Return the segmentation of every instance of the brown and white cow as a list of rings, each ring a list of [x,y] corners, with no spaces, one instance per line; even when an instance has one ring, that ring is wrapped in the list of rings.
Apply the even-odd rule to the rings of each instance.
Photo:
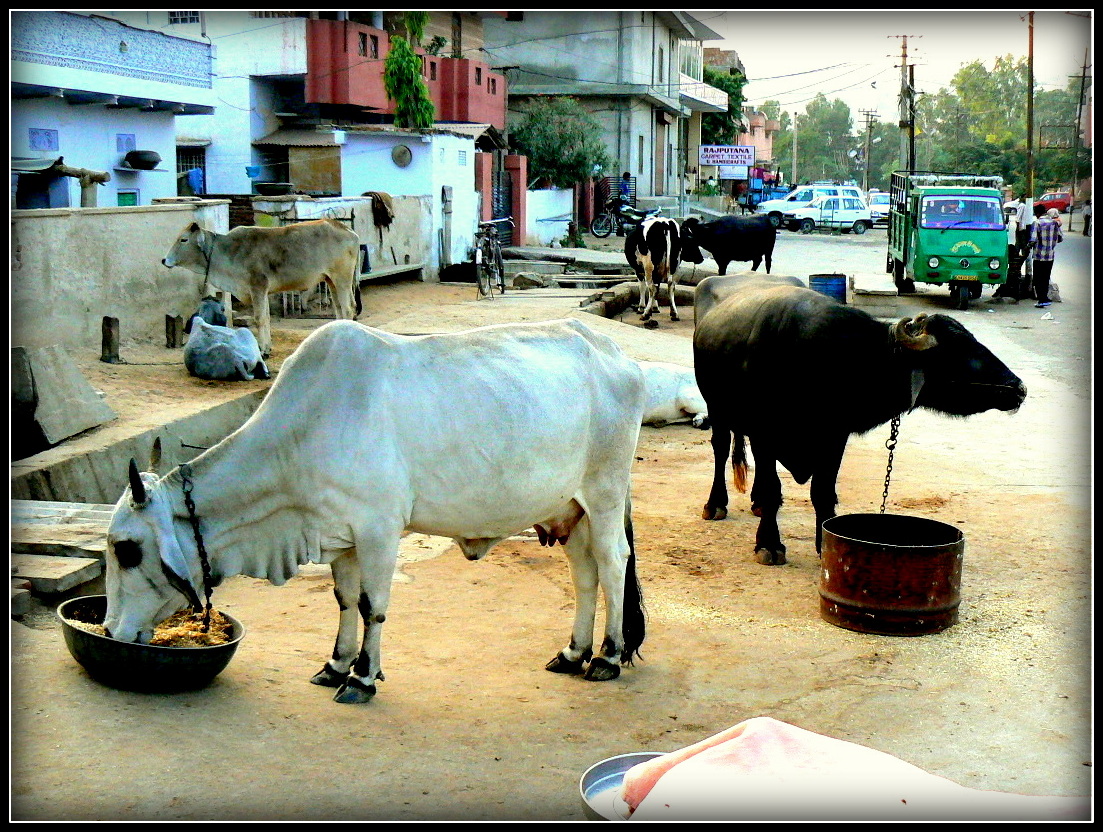
[[[243,299],[251,299],[259,346],[265,358],[272,352],[268,295],[273,292],[310,290],[323,280],[329,284],[335,302],[337,318],[355,319],[362,310],[358,278],[360,250],[358,234],[336,221],[323,219],[277,227],[239,226],[224,234],[209,231],[192,222],[183,229],[162,262],[167,267],[182,266],[202,275],[207,283]]]
[[[674,219],[663,217],[652,217],[645,220],[629,233],[625,245],[625,257],[635,272],[639,282],[640,300],[637,310],[648,329],[658,325],[650,318],[658,309],[658,286],[665,281],[668,287],[671,321],[679,320],[675,299],[676,273],[681,261],[682,250],[679,225]]]

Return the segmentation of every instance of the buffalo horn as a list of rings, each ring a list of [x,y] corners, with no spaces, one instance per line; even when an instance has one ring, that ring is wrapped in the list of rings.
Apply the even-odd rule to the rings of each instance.
[[[138,504],[143,504],[147,501],[147,497],[144,484],[139,473],[135,459],[131,458],[129,468],[129,476],[131,491],[131,497],[134,502]]]
[[[149,466],[147,470],[154,473],[160,464],[162,455],[162,447],[159,435],[155,440],[151,450]]]
[[[902,346],[909,349],[920,350],[928,349],[937,345],[936,339],[926,332],[926,323],[927,317],[924,313],[914,318],[903,318],[893,325],[893,334],[896,341]]]

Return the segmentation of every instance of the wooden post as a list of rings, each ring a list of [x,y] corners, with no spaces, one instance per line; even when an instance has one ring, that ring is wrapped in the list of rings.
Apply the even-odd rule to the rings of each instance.
[[[107,316],[103,316],[101,329],[102,335],[101,361],[108,363],[122,363],[119,354],[119,319]]]
[[[166,339],[166,348],[175,348],[183,346],[184,342],[184,324],[181,316],[165,315]]]
[[[81,207],[97,207],[97,199],[96,186],[105,184],[111,180],[111,173],[67,166],[63,164],[63,157],[60,157],[51,170],[61,175],[77,178],[81,187]]]

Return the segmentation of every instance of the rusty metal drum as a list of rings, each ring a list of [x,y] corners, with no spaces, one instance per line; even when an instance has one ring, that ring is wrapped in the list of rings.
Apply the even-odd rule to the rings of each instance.
[[[828,622],[849,630],[884,635],[915,636],[939,632],[957,623],[965,536],[955,526],[929,519],[904,515],[871,514],[839,515],[824,522],[819,588],[821,615]]]

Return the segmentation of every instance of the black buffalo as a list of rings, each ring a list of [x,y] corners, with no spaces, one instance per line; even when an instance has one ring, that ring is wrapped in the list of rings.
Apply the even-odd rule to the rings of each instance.
[[[696,292],[710,292],[709,281],[728,280],[728,294],[698,318],[693,339],[695,375],[711,416],[715,479],[703,513],[704,519],[719,520],[727,515],[726,461],[730,450],[736,488],[746,491],[746,439],[756,462],[751,496],[753,514],[760,517],[754,556],[762,564],[786,563],[777,520],[782,490],[775,463],[780,462],[801,485],[811,480],[810,495],[816,514],[816,550],[821,551],[823,522],[835,515],[837,477],[849,435],[864,433],[918,406],[953,416],[968,416],[992,409],[1016,411],[1027,392],[1020,379],[956,320],[940,313],[886,324],[861,311],[841,304],[820,293],[772,278],[744,277],[731,284],[731,278],[706,278]]]
[[[700,249],[707,251],[718,266],[720,276],[724,275],[729,263],[733,261],[752,261],[752,270],[756,272],[761,262],[765,261],[766,273],[770,273],[772,265],[772,255],[777,235],[777,231],[766,215],[749,216],[725,216],[709,222],[701,222],[696,216],[685,219],[682,224],[683,259],[688,262],[701,263],[704,258]]]

